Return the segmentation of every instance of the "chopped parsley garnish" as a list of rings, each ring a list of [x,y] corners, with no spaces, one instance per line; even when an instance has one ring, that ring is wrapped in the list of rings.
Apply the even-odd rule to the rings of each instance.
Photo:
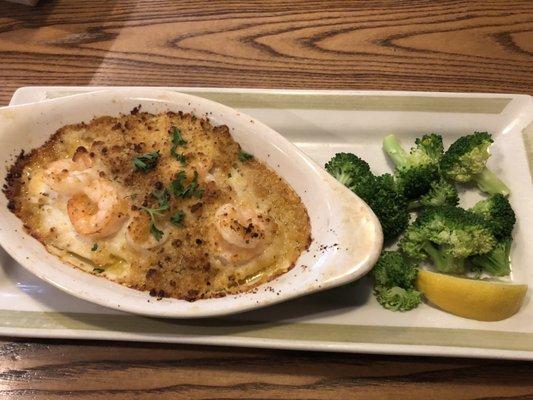
[[[200,187],[197,181],[198,179],[198,172],[194,170],[194,176],[192,180],[189,184],[185,185],[186,175],[184,171],[179,171],[175,179],[171,183],[171,188],[173,193],[176,197],[189,198],[193,196],[199,198],[203,197],[204,189]]]
[[[187,144],[187,142],[181,135],[181,131],[177,127],[173,126],[171,128],[172,139],[172,143],[176,146],[183,146]]]
[[[91,251],[96,251],[98,248],[98,244],[96,243],[94,243],[91,249]]]
[[[180,161],[181,165],[184,166],[187,164],[187,158],[184,154],[180,153],[176,153],[174,147],[171,151],[172,155],[179,161]]]
[[[251,160],[254,156],[251,154],[241,150],[238,155],[238,157],[239,161],[244,162]]]
[[[171,223],[182,228],[185,217],[185,213],[181,210],[178,210],[177,212],[173,214],[170,218]]]
[[[176,150],[178,146],[184,146],[188,143],[187,142],[181,135],[181,131],[177,128],[173,126],[171,128],[172,141],[173,145],[170,152],[173,157],[180,161],[182,165],[186,164],[187,159],[185,155],[177,152]]]
[[[152,191],[152,196],[157,199],[161,211],[167,210],[169,206],[168,203],[170,196],[169,190],[165,188],[161,190],[157,190],[153,192]]]
[[[170,208],[168,203],[170,195],[167,189],[156,191],[152,192],[152,196],[156,198],[159,204],[159,208],[153,208],[142,206],[140,207],[146,212],[147,212],[150,218],[150,231],[151,233],[157,241],[161,240],[163,233],[156,225],[156,217],[161,215]]]
[[[163,236],[163,231],[159,230],[155,224],[155,223],[153,220],[150,225],[150,232],[154,238],[158,241],[160,241]],[[152,216],[151,217],[152,219]]]
[[[159,156],[159,150],[154,152],[148,153],[138,156],[134,157],[132,160],[135,170],[145,172],[149,170],[154,168],[157,164]]]
[[[105,271],[105,269],[101,268],[93,268],[93,272],[97,273],[101,273]]]

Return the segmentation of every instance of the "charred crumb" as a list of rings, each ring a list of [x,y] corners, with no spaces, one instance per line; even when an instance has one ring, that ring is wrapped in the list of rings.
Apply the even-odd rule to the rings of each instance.
[[[328,245],[324,244],[320,244],[318,248],[319,251],[324,252],[329,249],[334,248],[339,246],[338,243],[333,243],[335,244]]]
[[[190,206],[190,210],[193,214],[194,213],[201,211],[203,207],[203,203],[202,202],[198,202]]]
[[[14,163],[10,168],[7,173],[3,187],[3,192],[8,200],[8,204],[7,206],[9,210],[16,213],[17,207],[17,203],[16,199],[24,182],[20,179],[24,169],[35,153],[35,149],[29,153],[25,153],[25,151],[21,150]]]
[[[157,270],[153,268],[151,268],[147,271],[146,276],[147,279],[153,278],[156,274],[157,276]]]
[[[88,150],[83,146],[78,146],[76,149],[72,158],[72,160],[76,161],[78,157],[82,156],[83,155],[88,154]]]
[[[185,300],[189,301],[193,301],[197,299],[200,292],[196,289],[190,289],[187,293]]]
[[[137,115],[142,107],[140,103],[139,105],[133,108],[130,112],[131,115]]]

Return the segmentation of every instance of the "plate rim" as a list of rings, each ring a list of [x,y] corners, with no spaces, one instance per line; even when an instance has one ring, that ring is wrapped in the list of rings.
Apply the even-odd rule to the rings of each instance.
[[[323,342],[312,343],[308,342],[301,344],[293,339],[277,342],[258,339],[235,338],[235,344],[226,337],[212,337],[207,340],[192,337],[164,338],[145,336],[141,337],[135,336],[128,337],[124,334],[105,330],[97,332],[93,331],[88,332],[84,331],[40,332],[36,330],[20,330],[17,335],[31,337],[38,337],[90,339],[147,341],[204,344],[209,344],[233,346],[250,346],[266,348],[273,348],[301,350],[336,351],[347,352],[360,352],[378,354],[421,355],[426,356],[445,356],[529,360],[533,360],[533,351],[520,351],[479,348],[468,348],[452,346],[421,346],[414,344],[400,346],[387,344],[368,346],[363,343],[340,344]],[[334,90],[330,92],[340,93],[361,94],[369,93],[378,95],[383,94],[391,94],[405,95],[414,94],[418,95],[449,96],[474,97],[478,96],[524,98],[530,102],[530,113],[532,96],[523,94],[483,93],[435,92],[412,91],[408,92],[398,91],[356,91]],[[171,90],[179,89],[194,90],[200,89],[218,91],[236,91],[245,90],[274,92],[279,91],[293,91],[284,89],[251,89],[231,88],[167,87]],[[27,90],[41,90],[54,88],[63,89],[75,89],[82,88],[90,91],[93,87],[65,86],[26,86],[15,90],[12,100],[16,98],[15,94]],[[0,326],[0,332],[7,334],[13,334],[16,328]],[[321,90],[303,89],[305,93],[321,94]]]

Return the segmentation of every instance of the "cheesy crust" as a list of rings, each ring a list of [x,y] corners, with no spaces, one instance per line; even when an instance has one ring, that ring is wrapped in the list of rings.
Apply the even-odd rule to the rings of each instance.
[[[8,174],[4,188],[11,210],[23,221],[25,229],[51,252],[72,265],[85,271],[158,297],[171,297],[191,301],[247,291],[290,270],[311,241],[310,224],[307,212],[299,197],[285,181],[261,162],[245,154],[233,139],[227,126],[214,126],[206,119],[189,114],[168,112],[155,115],[135,109],[128,115],[98,117],[89,122],[66,126],[58,130],[45,144],[27,154],[21,153]],[[62,159],[69,163],[83,156],[90,167],[82,172],[85,178],[78,191],[68,180],[65,192],[55,191],[49,183],[50,166]],[[99,193],[104,190],[114,193],[114,219],[102,219],[102,224],[113,224],[114,229],[82,230],[111,200],[100,200]],[[66,169],[56,172],[55,179],[79,179]]]

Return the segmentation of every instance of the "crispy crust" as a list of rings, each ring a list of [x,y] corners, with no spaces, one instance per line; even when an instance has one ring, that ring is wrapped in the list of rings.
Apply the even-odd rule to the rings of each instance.
[[[8,207],[24,222],[26,230],[48,248],[62,248],[65,235],[44,219],[43,207],[48,207],[49,198],[39,197],[38,206],[30,201],[30,179],[53,161],[87,151],[98,167],[99,176],[112,182],[126,194],[134,193],[137,197],[129,197],[131,212],[141,212],[147,207],[157,207],[157,202],[152,193],[163,188],[170,188],[178,170],[184,171],[189,182],[197,171],[202,171],[205,163],[211,163],[207,172],[217,177],[216,182],[207,182],[201,175],[200,184],[203,194],[202,198],[172,196],[169,200],[170,209],[158,222],[169,231],[169,239],[162,245],[140,254],[127,250],[115,255],[103,240],[97,251],[80,255],[91,262],[77,262],[70,255],[66,261],[91,273],[89,265],[107,265],[106,260],[120,258],[127,266],[125,275],[118,277],[110,275],[111,267],[101,268],[107,278],[136,289],[149,291],[151,295],[158,297],[172,297],[193,301],[201,298],[218,297],[249,290],[290,270],[301,252],[307,249],[311,242],[309,217],[298,196],[283,180],[263,164],[254,159],[244,162],[237,160],[241,148],[232,138],[228,126],[212,126],[208,119],[189,114],[168,112],[156,115],[143,112],[137,107],[129,115],[98,117],[89,122],[66,126],[54,133],[46,143],[28,153],[21,152],[9,170],[3,190],[9,201]],[[223,204],[236,201],[253,208],[260,207],[275,222],[276,232],[272,243],[258,259],[242,265],[223,265],[213,253],[217,243],[212,234],[214,211]],[[140,172],[132,168],[132,157],[159,150],[157,165],[151,170]],[[182,165],[171,155],[173,126],[179,128],[188,144],[174,148],[185,154],[187,165]],[[184,226],[177,227],[167,223],[169,216],[178,209],[186,214]],[[234,189],[236,176],[240,179],[242,193]],[[234,181],[229,184],[232,173]]]

